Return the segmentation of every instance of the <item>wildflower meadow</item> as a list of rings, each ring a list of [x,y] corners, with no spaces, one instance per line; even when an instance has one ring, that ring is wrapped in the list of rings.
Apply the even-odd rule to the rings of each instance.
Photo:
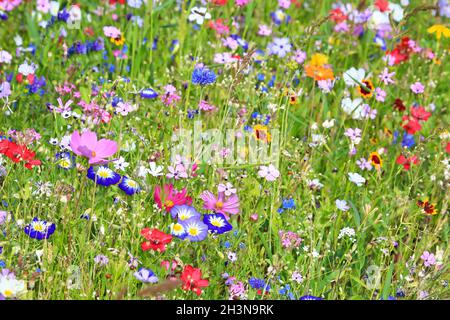
[[[350,1],[344,0],[76,0],[0,0],[0,300],[366,300],[449,300],[449,232],[448,209],[450,180],[449,71],[448,67],[450,0],[389,0]]]

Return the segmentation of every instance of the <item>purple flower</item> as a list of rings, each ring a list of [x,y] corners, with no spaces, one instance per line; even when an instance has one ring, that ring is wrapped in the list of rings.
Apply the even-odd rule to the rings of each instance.
[[[0,211],[0,224],[1,226],[4,222],[5,223],[7,216],[7,212],[5,211]]]
[[[344,211],[344,212],[349,210],[350,208],[348,204],[347,205],[347,201],[338,199],[335,202],[336,206],[339,210]]]
[[[424,251],[424,252],[421,257],[421,258],[424,262],[424,264],[427,268],[428,267],[432,266],[436,264],[436,259],[434,255],[434,254],[427,252],[429,251]]]
[[[363,106],[363,112],[362,110],[363,117],[367,119],[367,118],[374,119],[376,119],[375,118],[377,114],[377,110],[375,109],[371,109],[369,105],[365,104]]]
[[[380,102],[384,102],[387,94],[386,93],[384,90],[378,87],[375,90],[376,96],[376,100]]]
[[[276,55],[281,58],[285,57],[287,53],[291,51],[292,44],[291,46],[289,38],[274,38],[274,41],[269,44],[268,47],[269,54]]]
[[[145,283],[157,283],[159,280],[155,274],[151,269],[141,268],[136,272],[135,271],[134,276],[136,279]]]
[[[0,83],[0,99],[8,97],[10,95],[11,95],[10,85],[9,82],[5,82],[7,81]]]
[[[418,94],[419,94],[423,93],[425,88],[424,85],[419,82],[416,82],[410,86],[410,90],[411,89],[413,93]]]
[[[102,267],[102,266],[106,266],[109,262],[109,259],[105,256],[100,254],[98,255],[94,258],[94,262],[97,264]]]
[[[362,159],[356,161],[356,164],[363,170],[371,170],[372,168],[372,167],[371,163],[364,158],[360,158]]]
[[[354,141],[359,141],[361,138],[362,130],[358,128],[352,129],[353,128],[349,128],[345,131],[344,135],[350,138],[351,141],[356,142]]]
[[[208,226],[200,220],[197,218],[191,218],[186,220],[180,221],[180,223],[184,228],[186,232],[186,238],[190,240],[191,241],[195,242],[204,240],[207,236],[208,232]]]
[[[395,74],[395,72],[389,73],[389,72],[388,68],[384,68],[383,72],[378,76],[381,81],[386,85],[393,84],[394,82],[392,79],[392,78]]]

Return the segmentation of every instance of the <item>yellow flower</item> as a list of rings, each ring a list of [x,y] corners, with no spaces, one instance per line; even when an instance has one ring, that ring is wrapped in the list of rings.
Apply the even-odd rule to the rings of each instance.
[[[271,140],[271,136],[269,132],[267,127],[259,124],[257,126],[256,124],[253,128],[254,137],[258,140],[266,142],[270,142]]]
[[[323,66],[323,65],[328,63],[328,58],[326,55],[319,53],[317,53],[312,56],[309,64],[312,66],[318,67]]]
[[[450,29],[443,25],[433,25],[433,26],[427,29],[427,32],[431,34],[432,33],[436,33],[436,36],[437,40],[441,40],[440,39],[443,34],[445,38],[446,38],[450,37]]]

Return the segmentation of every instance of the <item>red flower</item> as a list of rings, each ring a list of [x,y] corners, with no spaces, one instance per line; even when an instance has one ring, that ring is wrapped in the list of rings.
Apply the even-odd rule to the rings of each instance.
[[[348,16],[344,14],[340,8],[337,8],[330,11],[330,19],[334,21],[336,23],[340,23],[346,20],[347,20]]]
[[[166,249],[166,244],[170,243],[172,240],[172,236],[156,229],[145,228],[141,230],[141,235],[145,237],[147,241],[146,241],[141,244],[141,248],[145,251],[149,250],[150,249],[160,252],[164,252]]]
[[[431,113],[426,111],[424,107],[420,106],[418,107],[411,107],[411,115],[418,120],[420,120],[427,121],[431,115]]]
[[[42,161],[34,159],[35,153],[29,149],[24,145],[19,145],[15,143],[5,139],[0,141],[0,153],[6,156],[16,163],[23,161],[25,162],[24,166],[29,169],[30,169],[34,166],[40,165]]]
[[[447,145],[445,149],[446,152],[450,154],[450,142],[448,143],[447,144]]]
[[[390,11],[389,10],[389,2],[386,0],[376,0],[374,4],[375,8],[376,6],[380,12]]]
[[[185,188],[180,191],[174,189],[172,184],[167,184],[169,185],[164,185],[164,190],[163,194],[160,186],[156,186],[154,192],[154,199],[160,209],[165,209],[168,213],[176,205],[182,205],[186,204],[190,205],[192,202],[192,198],[186,196],[187,192]]]
[[[211,0],[211,1],[214,5],[223,6],[227,4],[228,0]]]
[[[409,170],[411,165],[413,164],[415,165],[419,163],[417,156],[413,156],[409,158],[407,158],[403,155],[401,153],[396,160],[397,165],[398,164],[403,165],[404,169],[408,171]]]
[[[399,98],[396,98],[394,102],[394,108],[401,112],[406,110],[406,106],[402,103],[404,102]]]
[[[421,130],[421,126],[419,122],[416,118],[407,116],[405,116],[401,119],[405,122],[402,126],[409,134],[413,134]]]
[[[186,291],[192,291],[199,296],[202,292],[202,287],[206,287],[209,285],[209,281],[205,279],[201,279],[202,275],[201,270],[197,268],[192,267],[191,265],[186,265],[182,273],[180,278],[183,282],[182,289]]]

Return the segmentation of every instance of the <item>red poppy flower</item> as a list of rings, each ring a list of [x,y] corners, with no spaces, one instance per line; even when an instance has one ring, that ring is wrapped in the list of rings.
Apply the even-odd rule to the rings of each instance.
[[[23,161],[25,162],[24,166],[29,169],[33,168],[32,167],[40,165],[42,163],[38,160],[34,159],[35,153],[29,149],[24,145],[19,145],[15,143],[5,139],[0,141],[0,153],[6,156],[16,163]]]
[[[227,4],[228,0],[211,0],[211,1],[214,5],[223,6]]]
[[[209,285],[209,281],[205,279],[201,279],[202,275],[201,270],[197,268],[192,267],[191,265],[186,265],[182,273],[180,278],[183,282],[182,289],[186,291],[192,291],[199,296],[202,292],[202,287],[206,287]]]
[[[409,134],[415,134],[416,132],[421,130],[421,125],[417,119],[413,117],[405,116],[401,119],[405,122],[404,123],[402,126],[407,132]]]
[[[447,144],[445,150],[446,152],[450,154],[450,142],[448,143]]]
[[[150,249],[160,252],[164,252],[166,249],[166,244],[170,243],[172,240],[172,236],[156,229],[145,228],[141,230],[141,235],[145,237],[147,241],[146,241],[141,244],[141,248],[145,251],[149,250]]]
[[[389,11],[389,2],[386,0],[376,0],[374,4],[374,5],[380,12],[384,12]]]
[[[330,11],[330,19],[334,21],[336,23],[340,23],[346,20],[347,20],[348,16],[344,14],[340,8],[337,8]]]
[[[420,120],[427,121],[431,115],[431,113],[426,111],[424,107],[420,106],[418,107],[411,107],[411,115],[418,120]]]
[[[403,165],[404,169],[407,171],[408,171],[413,163],[415,165],[419,163],[419,158],[418,160],[417,156],[413,156],[409,158],[407,158],[402,154],[397,157],[396,162],[398,164]]]

